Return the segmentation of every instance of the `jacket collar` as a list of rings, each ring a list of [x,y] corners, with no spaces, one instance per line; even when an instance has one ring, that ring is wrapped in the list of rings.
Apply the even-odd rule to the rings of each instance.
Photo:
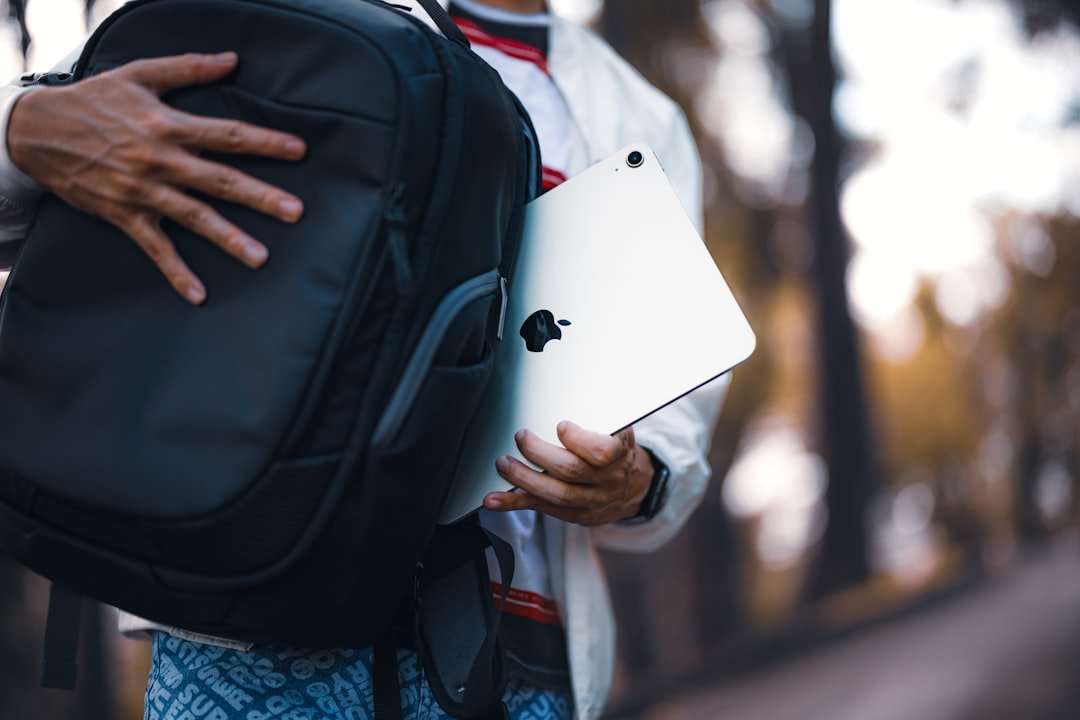
[[[587,120],[591,117],[604,117],[603,113],[592,113],[593,102],[604,101],[595,94],[590,86],[588,75],[580,70],[588,64],[583,56],[588,53],[587,30],[552,13],[550,28],[548,67],[553,80],[565,99],[578,129],[586,145],[585,152],[589,162],[595,159],[597,144],[593,135],[595,131]],[[414,0],[406,0],[413,8],[413,14],[430,23],[428,16]],[[445,9],[451,0],[438,0]]]
[[[593,104],[601,99],[591,86],[589,74],[581,71],[587,64],[586,30],[560,17],[553,15],[550,28],[548,66],[553,81],[563,96],[575,123],[586,145],[585,151],[590,163],[595,157],[596,139],[591,133],[593,123],[588,122],[590,117],[603,116],[593,111]]]

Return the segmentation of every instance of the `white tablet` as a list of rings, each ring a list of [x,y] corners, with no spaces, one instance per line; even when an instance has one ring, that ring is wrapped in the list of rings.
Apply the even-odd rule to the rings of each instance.
[[[497,345],[496,374],[466,437],[458,472],[439,521],[451,523],[479,509],[486,494],[512,489],[495,471],[495,459],[508,454],[526,462],[517,449],[513,434],[522,427],[557,445],[556,425],[566,419],[590,430],[614,434],[716,378],[749,357],[755,346],[755,335],[649,146],[633,145],[562,184],[528,205],[523,241],[509,297],[502,341]]]

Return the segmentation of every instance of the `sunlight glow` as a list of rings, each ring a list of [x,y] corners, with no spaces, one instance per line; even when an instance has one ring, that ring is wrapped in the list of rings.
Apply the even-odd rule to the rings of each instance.
[[[562,17],[580,24],[587,24],[595,20],[602,6],[601,0],[550,0],[550,5],[553,11]]]
[[[786,87],[784,79],[777,75],[769,56],[770,44],[768,29],[752,5],[744,0],[723,0],[707,4],[704,9],[706,21],[721,52],[709,82],[697,102],[699,114],[706,120],[705,127],[724,148],[725,157],[736,178],[736,190],[744,200],[752,204],[784,202],[797,203],[803,199],[806,184],[799,181],[812,157],[813,139],[802,121],[794,116],[786,106]]]
[[[1039,222],[1023,217],[1011,223],[1006,236],[1005,250],[1008,258],[1015,264],[1040,277],[1046,277],[1052,270],[1056,260],[1056,249],[1045,227]]]
[[[886,248],[878,250],[858,250],[848,267],[848,287],[857,319],[870,326],[886,322],[912,302],[918,289],[918,278],[912,270],[903,253]]]
[[[763,562],[774,569],[782,569],[795,564],[820,537],[825,525],[826,513],[823,498],[827,482],[827,472],[821,456],[808,452],[798,431],[783,418],[774,417],[762,421],[748,433],[747,438],[723,485],[723,502],[735,517],[756,519],[756,548]]]
[[[902,362],[914,355],[921,347],[926,335],[925,323],[922,317],[911,304],[883,320],[875,321],[875,332],[870,337],[876,351],[886,360]]]
[[[925,279],[935,284],[935,298],[944,317],[960,326],[974,323],[987,309],[999,306],[1008,290],[1008,276],[997,258],[997,235],[991,219],[1003,210],[1028,215],[1080,210],[1080,127],[1067,116],[1080,97],[1080,37],[1065,27],[1033,41],[1023,35],[1014,15],[1003,2],[977,1],[950,4],[939,0],[907,0],[902,3],[868,3],[857,0],[835,0],[834,13],[836,48],[846,78],[834,101],[841,125],[856,137],[873,141],[878,150],[871,160],[853,174],[842,190],[842,215],[857,247],[850,294],[857,318],[871,330],[881,330],[915,294],[909,290]],[[1033,272],[1047,273],[1054,259],[1030,227],[1012,243],[1011,260]],[[910,38],[918,37],[919,52],[910,52]]]
[[[933,491],[920,473],[912,473],[908,481],[896,490],[884,493],[877,501],[871,513],[872,531],[872,564],[880,571],[891,575],[902,584],[917,586],[933,572],[942,555],[942,544],[932,525],[935,503]]]
[[[1073,495],[1073,479],[1064,463],[1056,460],[1045,463],[1039,470],[1036,482],[1036,504],[1044,520],[1050,523],[1059,522],[1066,514],[1071,506]]]
[[[31,70],[44,72],[51,69],[80,45],[86,36],[86,28],[84,22],[84,0],[49,0],[49,2],[29,2],[27,6],[27,24],[33,41],[30,48],[29,66]]]

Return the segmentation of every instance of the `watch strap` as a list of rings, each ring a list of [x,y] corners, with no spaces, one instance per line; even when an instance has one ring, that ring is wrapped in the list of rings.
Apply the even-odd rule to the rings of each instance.
[[[654,469],[653,477],[648,490],[642,501],[639,511],[636,515],[626,521],[627,524],[638,524],[650,521],[656,517],[664,507],[667,497],[667,491],[670,478],[670,470],[666,464],[655,455],[648,447],[640,446],[648,455]]]

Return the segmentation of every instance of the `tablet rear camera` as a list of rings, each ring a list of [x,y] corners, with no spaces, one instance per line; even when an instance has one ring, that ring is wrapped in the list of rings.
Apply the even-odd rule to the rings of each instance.
[[[633,151],[628,154],[626,161],[629,167],[634,168],[640,167],[644,162],[644,157],[642,153],[638,151]]]

